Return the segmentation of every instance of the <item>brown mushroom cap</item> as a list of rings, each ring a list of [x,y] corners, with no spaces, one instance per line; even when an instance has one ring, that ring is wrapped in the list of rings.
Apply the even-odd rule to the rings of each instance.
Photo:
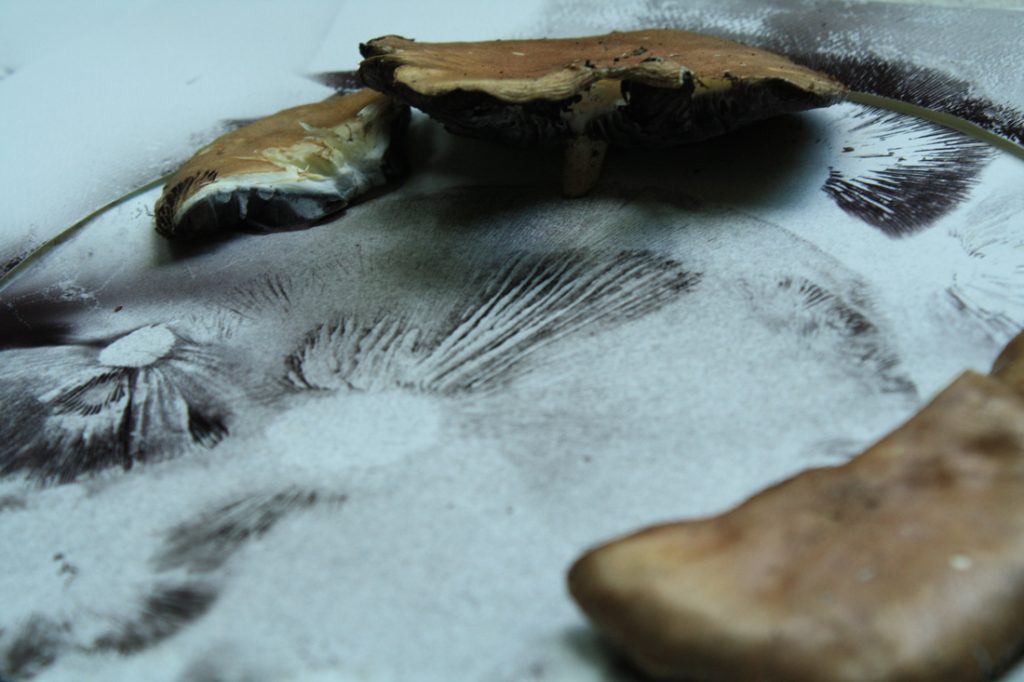
[[[1024,331],[1007,344],[995,361],[992,368],[992,375],[1015,388],[1024,396]]]
[[[829,77],[790,62],[784,57],[715,37],[680,30],[656,29],[573,39],[519,40],[467,43],[419,43],[397,36],[387,36],[363,43],[360,76],[367,85],[403,99],[442,121],[453,132],[523,144],[548,142],[580,135],[621,143],[654,145],[686,143],[709,137],[764,117],[832,104],[845,90]]]
[[[231,230],[270,231],[306,226],[343,209],[354,198],[383,183],[397,171],[391,151],[392,138],[400,135],[409,118],[407,107],[373,90],[364,89],[351,94],[285,110],[256,121],[220,137],[202,149],[172,175],[156,205],[156,230],[167,237],[193,237]]]
[[[1024,406],[1021,337],[998,362],[992,377],[967,372],[910,421],[846,465],[805,472],[760,493],[733,510],[714,518],[656,526],[593,550],[577,562],[568,576],[571,592],[592,621],[655,679],[701,681],[824,682],[970,682],[990,679],[1012,661],[1024,644],[1024,459]]]

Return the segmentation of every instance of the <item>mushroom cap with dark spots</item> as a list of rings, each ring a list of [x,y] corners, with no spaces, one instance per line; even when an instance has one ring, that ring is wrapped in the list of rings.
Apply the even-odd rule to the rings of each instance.
[[[421,43],[397,36],[384,36],[361,45],[360,76],[368,86],[398,97],[444,123],[451,132],[523,145],[555,142],[582,135],[621,144],[655,146],[687,143],[721,134],[747,123],[776,115],[829,105],[841,97],[845,88],[828,76],[796,64],[779,55],[715,37],[679,30],[655,29],[581,38],[448,43]]]

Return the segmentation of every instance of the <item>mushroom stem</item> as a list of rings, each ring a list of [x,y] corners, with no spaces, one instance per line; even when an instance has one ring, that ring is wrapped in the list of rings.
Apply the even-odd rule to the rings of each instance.
[[[577,197],[582,196],[589,192],[598,181],[608,146],[607,142],[600,140],[596,140],[586,135],[580,135],[570,138],[567,142],[565,149],[563,171],[563,194],[567,197]]]

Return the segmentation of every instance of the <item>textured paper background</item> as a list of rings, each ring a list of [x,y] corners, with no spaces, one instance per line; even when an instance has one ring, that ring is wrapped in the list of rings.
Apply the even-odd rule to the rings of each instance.
[[[957,135],[848,104],[765,124],[712,143],[660,153],[613,152],[603,182],[590,197],[568,203],[558,196],[558,154],[504,149],[450,137],[426,119],[413,121],[412,174],[400,187],[310,231],[236,238],[198,250],[172,248],[151,231],[155,189],[117,207],[6,284],[0,298],[3,480],[0,484],[0,675],[5,680],[409,680],[630,679],[599,644],[564,592],[564,569],[587,546],[644,524],[722,511],[762,487],[810,466],[840,463],[901,421],[964,368],[986,369],[1002,345],[1024,324],[1022,163]],[[987,97],[1009,120],[1024,103],[1019,81],[1000,76],[1019,57],[1002,42],[1021,34],[1022,14],[878,5],[709,3],[705,5],[522,3],[512,12],[457,5],[444,15],[410,3],[310,4],[240,12],[239,5],[115,7],[58,30],[61,42],[9,53],[0,102],[16,123],[3,131],[4,166],[2,247],[12,263],[77,218],[179,163],[197,145],[240,120],[331,93],[308,75],[356,65],[355,42],[389,31],[433,39],[597,32],[646,24],[684,25],[769,44],[817,34],[809,51],[938,69],[947,103]],[[864,208],[879,177],[897,178],[878,215]],[[844,204],[845,181],[869,193]],[[958,96],[957,77],[978,83]]]

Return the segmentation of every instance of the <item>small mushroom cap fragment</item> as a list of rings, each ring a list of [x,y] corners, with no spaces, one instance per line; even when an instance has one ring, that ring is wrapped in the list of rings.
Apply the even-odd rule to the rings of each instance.
[[[170,238],[194,238],[233,230],[274,231],[308,226],[343,209],[353,200],[385,182],[400,170],[400,161],[392,150],[393,141],[401,136],[408,121],[408,107],[372,90],[364,89],[351,94],[284,110],[228,133],[203,148],[170,177],[156,206],[156,230]]]
[[[570,590],[587,615],[645,671],[660,680],[794,682],[969,682],[989,679],[1008,664],[1024,645],[1024,420],[1024,396],[1001,379],[967,372],[907,423],[844,466],[807,471],[758,494],[731,511],[717,517],[653,527],[591,551],[574,564],[569,576]]]
[[[450,131],[522,144],[549,142],[582,134],[619,143],[657,145],[693,142],[768,116],[831,104],[845,89],[829,77],[797,65],[782,56],[710,36],[680,30],[654,29],[574,39],[513,40],[470,43],[419,43],[397,36],[385,36],[362,45],[361,77],[370,87],[395,95],[444,122]]]

